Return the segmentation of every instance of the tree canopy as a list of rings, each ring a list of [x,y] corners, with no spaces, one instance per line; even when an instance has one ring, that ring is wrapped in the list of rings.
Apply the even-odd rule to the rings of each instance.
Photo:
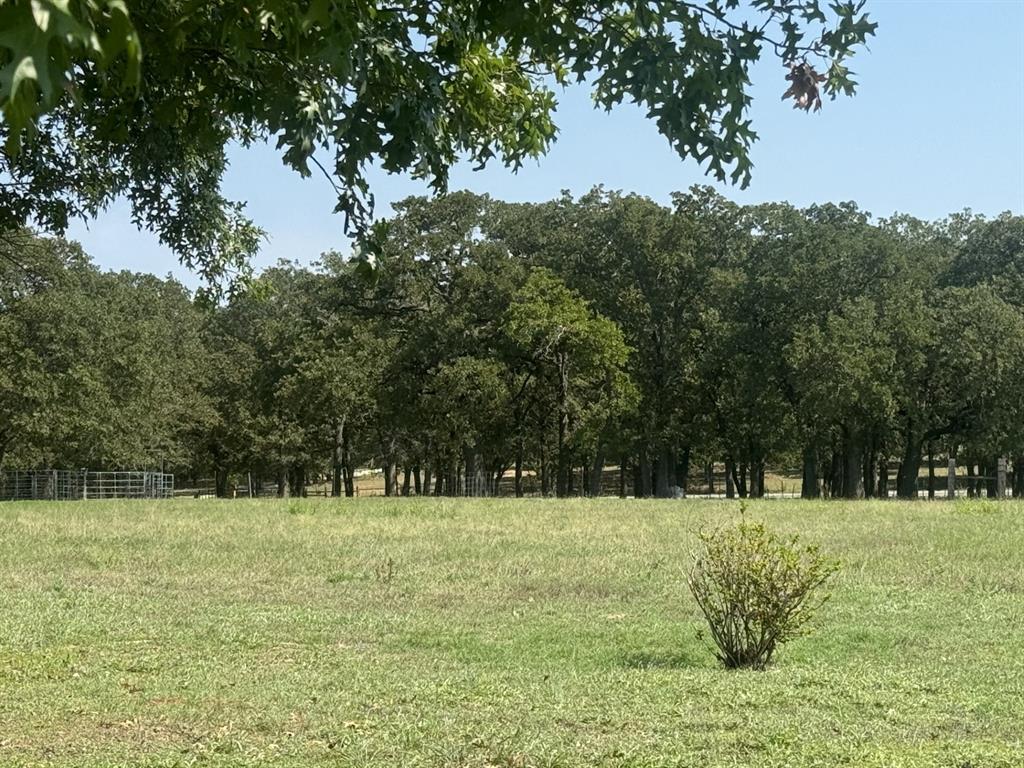
[[[644,197],[602,190],[535,204],[510,204],[465,192],[403,201],[387,228],[374,282],[358,278],[355,262],[327,253],[312,269],[285,262],[260,274],[251,287],[219,303],[152,276],[99,272],[76,245],[19,231],[0,244],[0,360],[0,460],[5,467],[139,467],[158,463],[185,476],[215,476],[220,493],[241,475],[297,493],[313,478],[331,477],[335,493],[352,493],[358,467],[379,467],[388,493],[604,493],[605,467],[618,466],[617,492],[660,497],[716,483],[739,495],[763,495],[768,466],[795,470],[806,496],[916,495],[921,466],[948,455],[988,476],[1000,455],[1013,458],[1017,492],[1024,492],[1024,311],[1016,288],[1024,261],[1022,217],[956,215],[933,223],[902,216],[877,221],[851,202],[796,208],[787,204],[736,205],[706,187],[695,187],[664,206]]]
[[[407,0],[389,3],[279,0],[0,0],[0,230],[31,223],[61,235],[71,219],[92,217],[119,195],[128,197],[136,224],[153,230],[188,263],[210,276],[244,267],[262,233],[220,190],[230,144],[274,141],[285,163],[305,176],[322,170],[333,182],[348,231],[364,234],[373,209],[366,169],[372,165],[428,180],[436,191],[446,190],[449,168],[461,157],[481,166],[496,159],[512,167],[544,153],[555,137],[555,87],[582,80],[590,85],[596,106],[607,110],[624,101],[638,103],[682,158],[700,162],[713,177],[747,183],[751,174],[750,65],[766,52],[780,61],[780,90],[801,109],[819,109],[822,96],[855,91],[847,60],[876,30],[859,2],[807,0],[603,1],[501,0],[442,2]]]

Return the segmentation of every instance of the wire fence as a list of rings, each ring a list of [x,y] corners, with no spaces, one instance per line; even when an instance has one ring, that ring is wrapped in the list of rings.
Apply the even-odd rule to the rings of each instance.
[[[222,478],[181,476],[177,485],[174,476],[160,473],[88,473],[88,489],[83,489],[73,477],[70,483],[48,482],[44,476],[53,472],[10,472],[0,475],[0,500],[12,498],[159,498],[173,496],[201,498],[249,498],[287,496],[331,496],[333,479],[329,473],[307,475],[305,485],[280,487],[275,479],[266,479],[253,474],[233,475]],[[392,486],[392,495],[489,497],[554,496],[554,478],[526,468],[518,481],[512,469],[493,477],[481,472],[467,473],[461,469],[441,479],[427,472],[411,478],[399,476]],[[994,463],[995,474],[986,474],[971,466],[957,466],[955,461],[935,462],[929,477],[923,467],[916,483],[918,498],[989,497],[1024,496],[1024,487],[1014,488],[1005,458]],[[751,491],[742,472],[729,484],[723,463],[691,467],[684,485],[670,485],[666,497],[721,499],[745,497]],[[605,465],[596,485],[586,471],[575,469],[567,490],[570,497],[591,495],[631,497],[654,494],[655,481],[652,477],[647,489],[637,489],[638,477],[631,466]],[[760,498],[783,499],[800,498],[802,489],[801,467],[777,467],[766,469]],[[892,463],[864,482],[863,495],[875,498],[897,497],[897,465]],[[355,471],[354,496],[385,496],[385,480],[382,471],[366,468]],[[819,481],[818,497],[842,497],[842,490]],[[26,488],[26,477],[36,475],[36,489]],[[147,490],[143,476],[153,477]],[[21,478],[15,483],[10,479],[13,475]],[[64,473],[78,477],[83,473]],[[11,488],[21,489],[12,495]]]
[[[174,475],[156,471],[114,471],[110,472],[79,470],[7,470],[0,473],[0,501],[43,500],[118,499],[159,499],[172,497],[174,492]]]

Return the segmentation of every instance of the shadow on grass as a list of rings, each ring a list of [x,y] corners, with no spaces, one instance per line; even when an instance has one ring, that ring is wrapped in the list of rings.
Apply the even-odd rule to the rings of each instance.
[[[621,659],[622,665],[627,668],[634,669],[674,669],[695,667],[701,665],[702,661],[684,650],[679,649],[668,651],[638,651],[625,654]]]

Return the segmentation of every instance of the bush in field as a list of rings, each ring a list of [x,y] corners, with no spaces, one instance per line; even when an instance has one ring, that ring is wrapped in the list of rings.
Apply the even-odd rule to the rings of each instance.
[[[770,663],[778,646],[806,632],[808,623],[814,613],[829,596],[819,589],[838,570],[838,563],[822,556],[816,547],[801,545],[797,536],[782,538],[770,532],[763,524],[741,519],[739,523],[700,534],[700,543],[688,581],[689,587],[708,624],[718,659],[727,667],[763,669]]]

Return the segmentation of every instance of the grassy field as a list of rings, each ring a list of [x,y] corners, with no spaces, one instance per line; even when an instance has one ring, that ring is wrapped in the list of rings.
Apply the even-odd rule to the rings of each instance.
[[[700,526],[735,515],[736,505],[707,501],[478,501],[365,499],[352,501],[0,504],[0,765],[109,766],[821,766],[970,768],[1024,766],[1024,507],[1018,504],[762,502],[749,513],[821,544],[845,563],[816,633],[785,648],[768,673],[724,671],[696,635],[701,623],[684,584],[689,549]]]

